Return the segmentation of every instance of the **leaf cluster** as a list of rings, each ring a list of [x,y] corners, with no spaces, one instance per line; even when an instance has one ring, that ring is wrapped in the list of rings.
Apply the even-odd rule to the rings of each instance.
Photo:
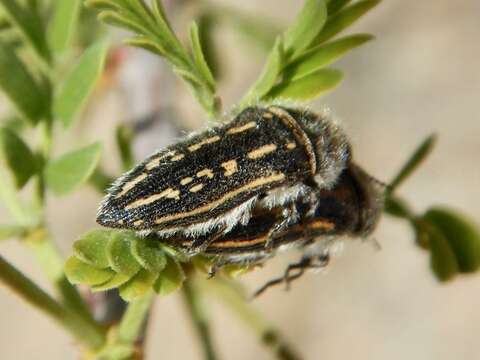
[[[188,49],[181,43],[172,28],[166,16],[161,0],[153,0],[150,7],[144,0],[87,0],[86,5],[98,9],[100,20],[112,25],[129,30],[136,35],[126,40],[127,44],[145,49],[166,59],[172,67],[173,71],[183,79],[191,88],[193,93],[208,114],[214,118],[218,114],[220,105],[215,94],[216,88],[216,83],[204,55],[200,38],[198,25],[193,21],[190,26],[189,36],[190,40]]]
[[[174,251],[159,242],[139,237],[135,233],[126,231],[98,230],[93,230],[82,236],[74,245],[74,255],[67,261],[65,269],[68,279],[74,284],[85,284],[90,286],[93,292],[103,291],[118,288],[121,297],[127,301],[132,301],[142,296],[153,288],[157,294],[165,296],[178,289],[184,281],[185,277],[183,270]]]
[[[73,37],[78,27],[81,5],[81,0],[60,1],[48,7],[42,3],[9,0],[0,3],[0,17],[4,26],[0,27],[0,89],[9,100],[14,114],[0,120],[0,156],[6,172],[10,173],[10,179],[2,175],[0,196],[21,225],[36,226],[42,222],[42,210],[38,203],[21,204],[15,193],[25,187],[33,178],[37,184],[36,195],[39,201],[43,201],[45,192],[49,190],[58,195],[70,193],[87,181],[93,173],[100,158],[101,146],[97,143],[72,149],[57,157],[52,156],[57,125],[67,128],[71,128],[75,120],[81,113],[103,71],[108,49],[106,42],[99,41],[91,46],[74,62]],[[17,34],[16,43],[11,43],[12,36],[4,36],[6,32]],[[37,139],[32,139],[32,134],[38,135]],[[4,225],[7,230],[12,225]]]
[[[423,141],[388,186],[386,196],[385,209],[386,213],[398,218],[406,220],[411,226],[415,234],[417,246],[429,252],[431,269],[438,280],[443,282],[453,279],[455,275],[473,273],[480,269],[480,231],[477,225],[465,215],[447,207],[432,206],[422,214],[417,214],[411,210],[407,203],[396,195],[395,191],[418,167],[432,151],[436,142],[436,136],[432,135]]]
[[[338,34],[350,26],[371,9],[381,2],[377,0],[362,0],[349,5],[349,1],[339,1],[307,0],[291,26],[282,34],[277,37],[268,57],[262,74],[242,101],[243,105],[259,101],[269,101],[279,98],[302,101],[315,99],[337,86],[342,81],[342,71],[328,67],[341,58],[351,50],[373,39],[372,35],[364,34],[357,34],[334,39]]]

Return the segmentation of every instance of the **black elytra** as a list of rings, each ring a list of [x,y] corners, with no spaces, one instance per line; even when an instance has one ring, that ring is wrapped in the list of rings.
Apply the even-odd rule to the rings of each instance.
[[[276,189],[292,186],[299,183],[310,181],[317,175],[326,184],[335,182],[341,170],[347,166],[350,154],[348,144],[343,133],[326,119],[309,111],[272,106],[267,108],[259,107],[248,107],[230,122],[189,137],[149,157],[115,182],[98,211],[97,222],[104,226],[137,230],[158,231],[181,228],[215,219],[240,206],[250,199]]]

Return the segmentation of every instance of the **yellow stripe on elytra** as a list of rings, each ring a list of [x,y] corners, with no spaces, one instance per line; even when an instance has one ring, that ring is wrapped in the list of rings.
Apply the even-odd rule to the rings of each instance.
[[[140,199],[131,203],[124,208],[127,210],[143,206],[148,205],[160,199],[165,198],[175,199],[178,200],[181,192],[172,188],[167,188],[167,189],[161,192],[162,193],[155,194],[145,198]]]
[[[203,189],[204,185],[202,184],[198,184],[194,186],[189,189],[190,192],[195,193]]]
[[[164,159],[175,155],[175,151],[169,151],[169,152],[154,158],[149,162],[145,165],[145,167],[147,170],[151,170],[159,166],[162,160]]]
[[[187,177],[183,179],[180,182],[181,185],[186,185],[192,182],[193,180],[193,178],[191,177]]]
[[[335,223],[329,221],[323,220],[318,220],[308,224],[307,227],[314,230],[322,230],[331,231],[335,229]]]
[[[184,218],[197,215],[203,213],[207,212],[221,205],[227,201],[245,192],[251,191],[252,189],[283,180],[284,180],[286,174],[280,173],[272,174],[274,175],[259,178],[243,186],[232,191],[227,193],[217,200],[195,209],[187,212],[179,213],[157,218],[155,222],[157,225],[162,224],[167,222]]]
[[[272,152],[276,151],[277,147],[277,145],[273,144],[269,144],[260,147],[247,153],[247,157],[252,160],[261,158]]]
[[[229,161],[222,163],[221,166],[225,169],[224,176],[228,176],[227,177],[232,175],[238,171],[238,165],[236,160],[229,160]]]
[[[256,127],[256,122],[252,121],[250,122],[249,122],[244,125],[237,127],[230,128],[226,133],[229,135],[232,135],[240,133]]]
[[[121,192],[116,195],[116,198],[122,197],[124,195],[133,188],[139,183],[148,177],[149,176],[145,173],[140,174],[140,175],[126,183],[122,188]]]
[[[296,144],[295,142],[291,142],[286,144],[286,147],[288,150],[292,150],[296,148]]]
[[[198,172],[197,172],[196,176],[200,178],[201,177],[208,177],[210,179],[214,177],[213,171],[210,169],[207,168],[202,170]]]
[[[249,240],[235,240],[220,242],[214,242],[209,245],[209,248],[242,248],[242,247],[254,245],[262,243],[266,243],[268,239],[268,235],[263,237],[256,238]]]
[[[184,158],[186,156],[183,154],[179,154],[171,158],[171,161],[178,161]]]
[[[216,142],[220,140],[220,137],[218,136],[215,136],[208,138],[201,141],[188,147],[189,152],[193,152],[199,150],[202,146],[210,144]]]

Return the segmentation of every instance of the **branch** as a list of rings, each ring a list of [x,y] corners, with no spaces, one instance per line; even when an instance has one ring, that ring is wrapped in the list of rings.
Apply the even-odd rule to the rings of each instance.
[[[217,278],[212,280],[202,281],[202,289],[208,289],[207,293],[215,293],[232,312],[249,327],[253,330],[264,345],[272,351],[278,360],[298,360],[302,358],[298,353],[287,344],[280,333],[251,305],[247,303],[243,294],[237,286],[229,281],[221,278]]]
[[[63,268],[63,260],[57,249],[51,240],[45,229],[39,229],[24,240],[31,250],[39,263],[61,297],[64,305],[84,318],[84,321],[88,322],[90,326],[100,328],[93,318],[88,308],[75,287],[69,282],[65,276]]]
[[[182,294],[184,298],[186,306],[194,325],[203,348],[204,354],[204,358],[207,360],[213,360],[217,359],[211,337],[210,329],[205,311],[200,294],[190,280],[186,280],[183,285],[182,290]]]
[[[8,287],[23,299],[52,318],[78,340],[90,349],[98,349],[105,343],[105,334],[99,327],[94,326],[76,313],[61,305],[13,266],[0,256],[0,280]]]
[[[132,344],[136,342],[141,336],[145,326],[146,320],[155,296],[154,292],[152,290],[139,299],[132,301],[129,305],[120,323],[118,331],[118,338],[120,341]]]

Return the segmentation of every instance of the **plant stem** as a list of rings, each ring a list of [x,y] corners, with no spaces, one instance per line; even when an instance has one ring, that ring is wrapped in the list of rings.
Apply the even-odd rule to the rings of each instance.
[[[0,280],[24,300],[51,317],[78,340],[90,349],[98,349],[105,343],[105,333],[97,327],[93,326],[77,313],[61,305],[13,266],[0,255]]]
[[[144,331],[146,320],[155,296],[154,292],[150,291],[141,298],[130,303],[122,319],[118,329],[118,339],[122,342],[132,344],[138,341]]]
[[[6,177],[3,171],[0,171],[0,198],[7,209],[13,218],[18,224],[25,225],[29,225],[29,217],[16,194],[16,191],[13,185]]]
[[[407,220],[411,222],[415,221],[416,215],[407,203],[406,201],[390,193],[388,193],[385,201],[384,212],[391,216]]]
[[[57,292],[61,295],[63,304],[71,310],[75,312],[93,327],[101,328],[93,318],[89,310],[77,290],[66,278],[63,269],[63,260],[58,250],[52,242],[47,230],[40,228],[26,238],[25,243],[31,250],[47,276],[54,286]]]
[[[184,282],[182,289],[182,294],[184,298],[186,306],[194,325],[203,348],[205,360],[214,360],[218,357],[216,357],[212,340],[209,326],[202,300],[201,295],[189,279]]]
[[[302,358],[298,353],[287,344],[279,332],[251,305],[247,303],[245,297],[238,287],[230,281],[219,278],[202,282],[203,287],[215,292],[222,301],[227,306],[249,327],[254,331],[261,340],[263,344],[273,352],[278,360],[298,360]]]

